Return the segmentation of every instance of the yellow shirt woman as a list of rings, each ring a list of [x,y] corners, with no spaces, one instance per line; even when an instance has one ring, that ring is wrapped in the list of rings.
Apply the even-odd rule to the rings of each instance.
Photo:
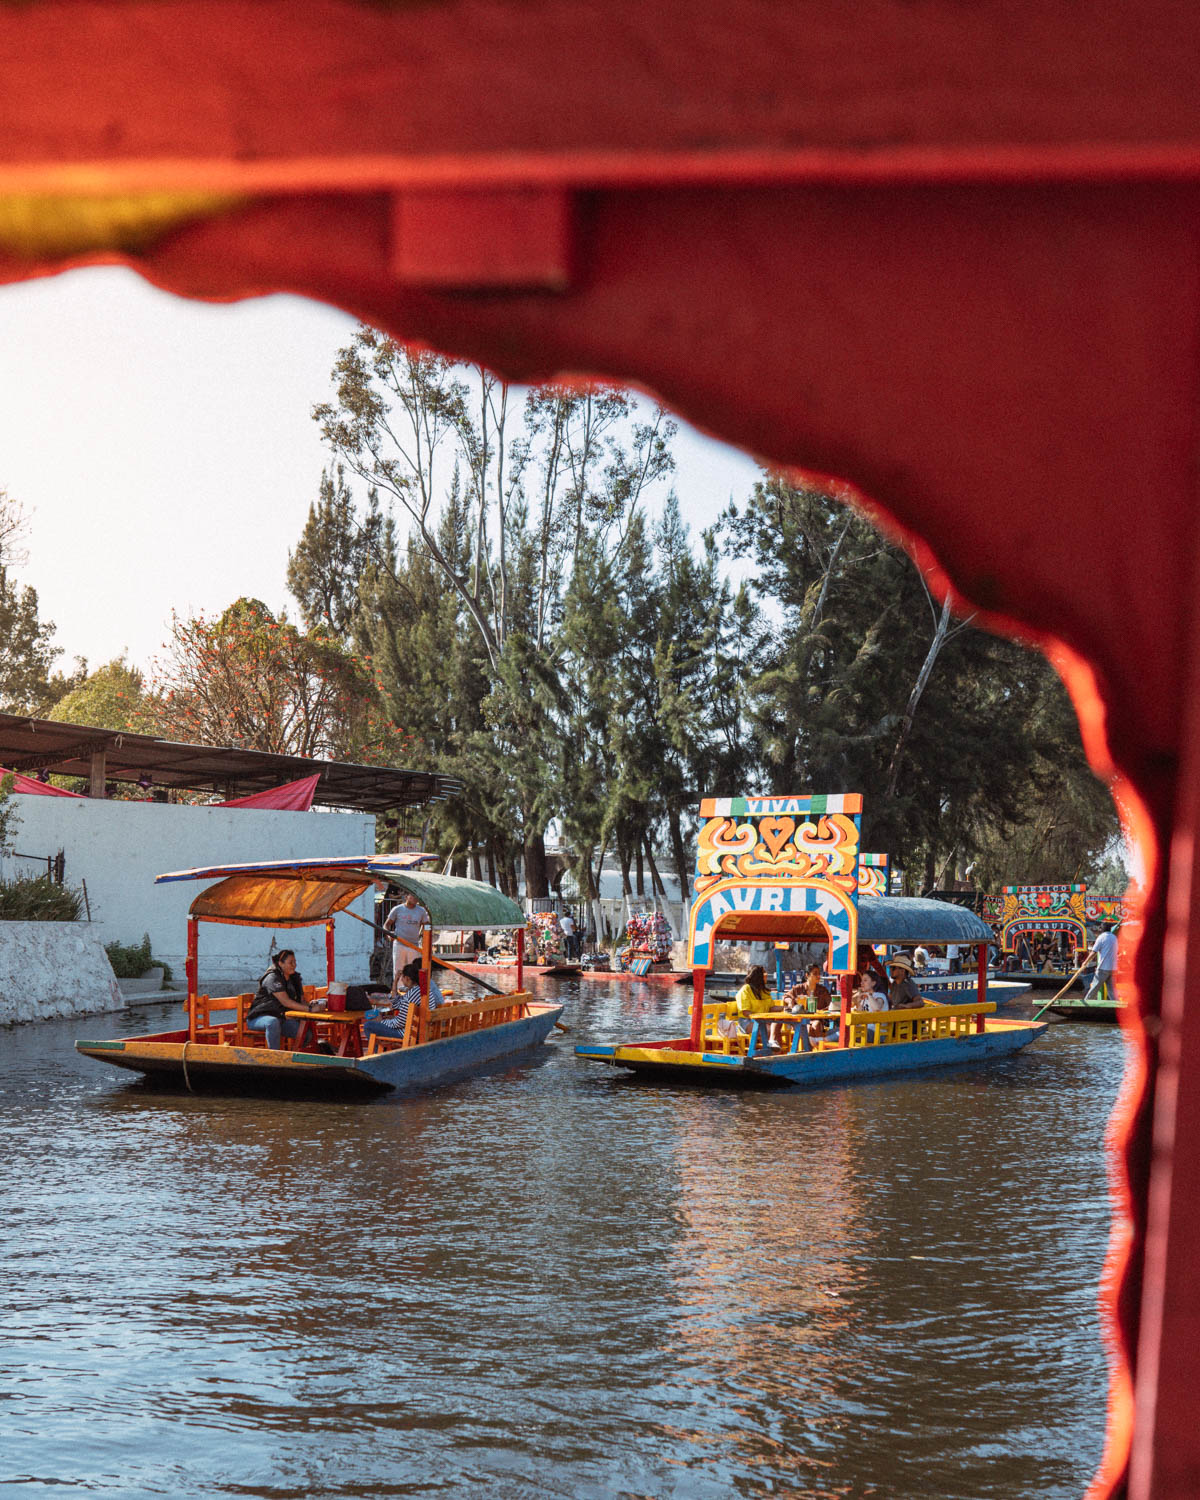
[[[755,991],[748,982],[740,988],[733,999],[738,1015],[747,1016],[771,1011],[774,1007],[773,997],[769,991]]]

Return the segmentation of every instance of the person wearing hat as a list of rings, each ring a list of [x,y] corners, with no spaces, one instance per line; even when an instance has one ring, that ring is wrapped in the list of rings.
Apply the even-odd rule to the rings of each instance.
[[[898,954],[888,959],[888,967],[890,978],[888,993],[888,1009],[902,1009],[920,1007],[926,1005],[926,999],[917,988],[912,978],[914,966],[911,958],[905,954]]]

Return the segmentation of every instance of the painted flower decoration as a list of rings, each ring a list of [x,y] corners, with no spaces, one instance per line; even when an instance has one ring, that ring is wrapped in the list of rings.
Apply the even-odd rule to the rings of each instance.
[[[1041,908],[1049,908],[1053,903],[1053,897],[1051,893],[1043,891],[1038,894],[1036,898],[1037,905]]]

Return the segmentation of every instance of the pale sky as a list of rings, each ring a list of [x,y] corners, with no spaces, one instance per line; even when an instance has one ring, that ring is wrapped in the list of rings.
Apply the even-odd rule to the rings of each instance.
[[[54,620],[64,668],[79,654],[94,668],[123,652],[143,668],[162,651],[172,613],[218,612],[242,594],[257,596],[276,609],[290,604],[284,580],[287,552],[296,543],[328,455],[308,412],[327,395],[334,355],[356,326],[344,313],[294,297],[276,296],[227,307],[188,302],[158,291],[127,270],[99,269],[0,288],[0,485],[29,512],[28,565],[18,576],[38,589],[42,617]],[[694,531],[713,520],[731,496],[742,500],[757,474],[750,458],[681,426],[675,487]]]

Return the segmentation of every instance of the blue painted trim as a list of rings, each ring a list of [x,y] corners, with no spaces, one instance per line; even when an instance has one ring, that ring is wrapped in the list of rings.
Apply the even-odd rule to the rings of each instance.
[[[378,1081],[396,1088],[427,1086],[451,1075],[461,1074],[511,1055],[526,1051],[544,1042],[564,1010],[558,1006],[549,1011],[437,1041],[376,1054],[358,1061],[355,1066]]]

